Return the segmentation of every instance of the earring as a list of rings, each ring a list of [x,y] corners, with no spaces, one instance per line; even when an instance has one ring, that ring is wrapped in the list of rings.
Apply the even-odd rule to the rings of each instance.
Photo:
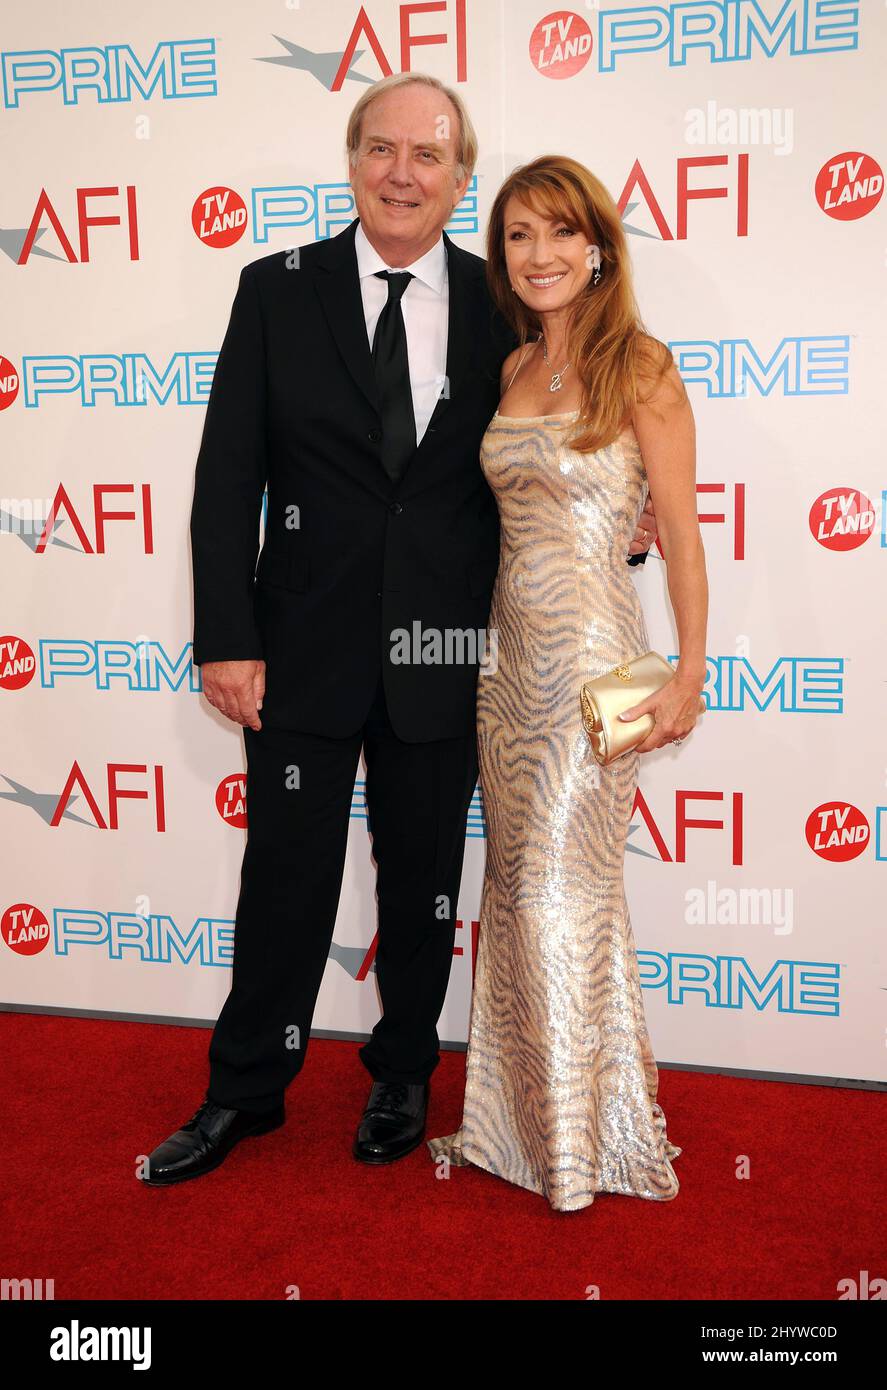
[[[591,252],[591,266],[593,270],[593,275],[591,279],[592,285],[597,285],[601,279],[601,256],[599,247],[595,244],[586,249]]]

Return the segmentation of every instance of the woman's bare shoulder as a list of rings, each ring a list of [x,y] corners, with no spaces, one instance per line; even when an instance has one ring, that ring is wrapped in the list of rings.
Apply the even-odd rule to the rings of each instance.
[[[521,345],[512,350],[504,360],[501,368],[502,374],[516,366],[524,349]]]
[[[522,356],[526,350],[526,344],[514,348],[503,361],[500,371],[500,394],[504,394],[513,375],[516,371]]]
[[[640,404],[661,406],[677,404],[687,399],[685,387],[670,350],[666,344],[647,333],[639,333],[638,337],[635,364]]]

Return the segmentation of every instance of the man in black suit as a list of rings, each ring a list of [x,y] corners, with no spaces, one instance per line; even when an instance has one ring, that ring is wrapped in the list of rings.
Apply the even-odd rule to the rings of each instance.
[[[197,465],[191,524],[195,602],[194,654],[209,702],[244,728],[249,826],[236,917],[232,987],[212,1035],[207,1098],[190,1121],[151,1153],[144,1180],[160,1186],[196,1177],[218,1166],[238,1141],[284,1123],[284,1090],[302,1066],[337,912],[355,773],[363,749],[378,894],[377,976],[383,1015],[359,1053],[374,1082],[352,1149],[363,1163],[387,1163],[413,1150],[423,1139],[429,1077],[439,1061],[437,1030],[451,964],[467,814],[477,775],[475,736],[476,650],[437,664],[395,659],[394,633],[483,633],[498,563],[498,512],[479,465],[479,443],[500,399],[500,367],[516,341],[488,298],[483,260],[458,246],[442,231],[472,178],[477,140],[460,97],[432,78],[409,73],[384,80],[364,93],[349,121],[347,147],[358,216],[342,234],[297,250],[264,257],[244,267],[215,373]],[[631,549],[643,560],[656,528],[648,510]],[[258,521],[266,485],[268,498],[264,543],[258,555]]]

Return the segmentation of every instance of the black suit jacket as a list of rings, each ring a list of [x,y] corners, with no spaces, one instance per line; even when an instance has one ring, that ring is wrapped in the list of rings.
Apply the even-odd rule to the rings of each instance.
[[[484,261],[444,236],[449,282],[447,385],[400,484],[393,485],[380,464],[381,416],[366,328],[354,242],[357,218],[338,236],[299,248],[295,269],[290,251],[277,252],[244,266],[215,371],[197,463],[191,525],[195,613],[193,661],[264,658],[267,664],[262,724],[341,738],[357,731],[369,709],[381,668],[391,723],[399,737],[414,742],[465,735],[474,730],[477,662],[392,663],[392,635],[397,629],[482,630],[486,625],[498,562],[498,513],[479,464],[479,444],[500,399],[500,367],[516,340],[487,295]],[[260,555],[258,525],[265,486],[268,512]]]

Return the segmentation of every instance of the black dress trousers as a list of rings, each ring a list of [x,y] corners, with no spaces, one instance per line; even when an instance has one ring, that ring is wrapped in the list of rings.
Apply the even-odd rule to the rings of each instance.
[[[377,874],[378,938],[375,966],[382,1016],[359,1055],[374,1079],[422,1083],[439,1062],[437,1023],[445,998],[451,966],[468,808],[478,774],[475,735],[418,743],[402,742],[390,727],[381,678],[362,729],[348,738],[330,738],[264,726],[259,732],[245,727],[248,832],[235,925],[232,987],[217,1022],[209,1047],[210,1075],[207,1098],[226,1107],[262,1112],[281,1104],[287,1085],[303,1066],[317,998],[330,947],[340,896],[354,783],[362,746],[366,762],[366,798]]]

